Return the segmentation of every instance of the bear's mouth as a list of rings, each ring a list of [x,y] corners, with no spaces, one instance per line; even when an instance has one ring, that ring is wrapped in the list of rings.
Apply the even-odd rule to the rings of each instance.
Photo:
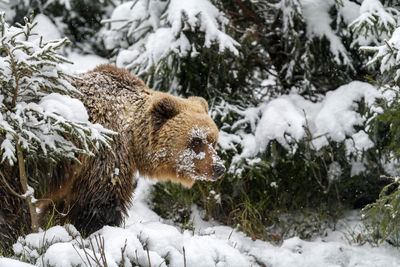
[[[191,179],[196,180],[205,181],[209,181],[214,182],[218,180],[224,176],[225,172],[225,167],[223,166],[224,167],[220,169],[218,173],[216,173],[214,172],[213,174],[205,173],[199,169],[195,168],[193,171],[193,172],[188,173],[188,175]]]
[[[195,180],[203,181],[207,181],[211,180],[207,174],[203,172],[196,168],[185,173],[185,176],[188,176],[190,179]]]
[[[214,181],[214,178],[213,180],[212,176],[197,168],[193,167],[194,168],[186,169],[181,169],[183,168],[178,169],[177,174],[178,179],[180,177],[186,179],[188,179],[194,181]]]

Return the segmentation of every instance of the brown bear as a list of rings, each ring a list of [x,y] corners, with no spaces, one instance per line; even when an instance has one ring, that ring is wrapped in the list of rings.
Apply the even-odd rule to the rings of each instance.
[[[105,127],[118,133],[111,145],[111,149],[106,150],[94,157],[80,156],[81,164],[68,162],[64,162],[52,168],[41,182],[46,184],[46,189],[40,207],[42,213],[54,204],[57,209],[65,214],[63,219],[75,225],[79,230],[89,234],[106,225],[120,225],[130,203],[134,187],[134,177],[137,172],[142,176],[175,182],[190,187],[197,180],[215,180],[223,176],[225,168],[215,150],[218,140],[218,129],[208,114],[208,104],[203,98],[197,97],[181,98],[148,89],[142,81],[125,70],[107,64],[98,67],[74,80],[73,84],[83,94],[80,98],[87,110],[90,122],[101,124]],[[7,214],[15,221],[16,213],[11,203],[1,202],[0,219],[0,234],[10,229]],[[5,193],[7,189],[0,186],[0,201],[13,198]],[[23,204],[14,198],[14,203]],[[2,221],[6,226],[2,227]]]

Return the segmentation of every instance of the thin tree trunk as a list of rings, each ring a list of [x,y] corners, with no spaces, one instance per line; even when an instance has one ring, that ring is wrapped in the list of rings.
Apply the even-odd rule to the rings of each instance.
[[[38,216],[35,203],[32,202],[33,195],[29,194],[27,194],[28,190],[28,182],[23,154],[22,149],[20,145],[17,140],[16,148],[17,152],[18,163],[20,180],[22,187],[23,191],[25,192],[27,204],[28,204],[30,216],[31,218],[31,229],[33,232],[37,232],[39,227],[38,218]]]

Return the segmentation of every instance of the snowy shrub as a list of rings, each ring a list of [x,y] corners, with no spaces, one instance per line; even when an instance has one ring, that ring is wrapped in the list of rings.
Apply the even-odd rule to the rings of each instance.
[[[381,243],[385,241],[394,246],[400,247],[400,184],[397,177],[392,183],[391,183],[384,187],[377,200],[373,203],[368,205],[362,210],[364,219],[366,219],[366,224],[371,226],[371,231],[367,234],[376,238]]]
[[[234,135],[226,132],[222,126],[220,146],[224,146],[224,150],[236,149],[232,162],[230,171],[241,177],[248,169],[268,169],[268,165],[275,169],[286,160],[303,162],[299,167],[315,180],[317,187],[326,194],[331,189],[331,185],[343,184],[343,188],[354,177],[378,171],[382,168],[379,164],[379,156],[372,153],[375,145],[366,132],[368,119],[382,111],[373,107],[375,100],[381,96],[380,92],[368,83],[353,82],[328,93],[320,102],[314,103],[296,94],[283,96],[271,100],[257,108],[251,108],[240,112],[244,118],[231,125],[236,130]],[[285,171],[276,171],[276,178],[288,176],[286,172],[290,172],[287,165]],[[358,195],[373,193],[360,189]],[[282,181],[278,179],[269,182],[279,185]],[[353,195],[351,202],[357,201],[357,195]],[[293,169],[297,168],[293,163]],[[295,183],[301,183],[298,179]]]
[[[367,64],[370,66],[378,65],[380,74],[375,78],[377,84],[379,84],[384,96],[378,107],[383,111],[371,121],[371,132],[374,132],[378,138],[380,152],[388,157],[393,161],[398,161],[400,157],[399,135],[400,127],[399,105],[400,97],[399,89],[400,75],[399,43],[400,37],[400,6],[396,3],[389,1],[365,0],[361,7],[362,11],[359,17],[351,25],[354,32],[359,35],[357,41],[365,45],[360,48],[364,53],[373,55]],[[365,222],[373,228],[369,235],[379,240],[388,242],[399,247],[400,227],[399,229],[400,195],[398,180],[399,171],[394,171],[390,177],[391,182],[383,188],[378,200],[374,203],[367,205],[363,210]]]
[[[361,6],[348,0],[340,1],[306,1],[302,0],[290,1],[284,0],[254,1],[238,4],[234,1],[214,1],[210,0],[186,1],[184,5],[178,1],[139,0],[126,2],[116,8],[109,19],[102,21],[107,24],[100,33],[106,48],[114,55],[112,59],[120,66],[126,67],[143,78],[150,87],[186,96],[191,95],[204,96],[213,103],[223,100],[244,106],[255,105],[266,95],[277,95],[294,91],[313,97],[317,94],[332,90],[350,81],[364,72],[365,66],[363,58],[355,45],[351,46],[353,33],[347,27],[358,15]]]
[[[0,148],[1,166],[11,166],[18,162],[19,176],[24,192],[20,194],[29,201],[34,198],[33,188],[28,183],[28,176],[31,180],[33,173],[25,173],[28,164],[39,160],[50,164],[62,159],[74,160],[78,161],[77,154],[83,154],[91,156],[103,146],[107,147],[113,133],[98,124],[94,125],[89,122],[87,113],[83,105],[79,100],[70,97],[81,94],[70,83],[72,77],[61,70],[60,64],[68,61],[57,53],[59,49],[67,43],[67,39],[54,40],[45,42],[42,37],[33,34],[34,24],[26,18],[24,25],[10,26],[5,22],[5,15],[3,11],[0,15],[1,54],[0,61],[0,81],[1,85],[0,104]],[[35,209],[30,206],[33,231],[37,229],[38,225],[34,220]],[[1,184],[6,188],[10,188],[1,171]]]
[[[233,229],[228,228],[221,231],[224,235],[229,235],[229,230],[234,234],[234,241],[230,241],[215,234],[213,229],[202,229],[202,232],[195,235],[187,231],[181,232],[176,227],[156,221],[148,221],[144,222],[135,222],[126,228],[106,226],[94,234],[86,238],[82,238],[78,231],[71,225],[59,226],[52,227],[46,231],[30,234],[25,237],[20,237],[13,247],[13,251],[18,259],[41,267],[54,266],[108,266],[112,267],[123,266],[158,266],[162,267],[173,266],[196,266],[200,263],[204,266],[249,266],[256,263],[262,254],[253,255],[247,251],[254,246],[252,241],[241,233],[233,233]]]

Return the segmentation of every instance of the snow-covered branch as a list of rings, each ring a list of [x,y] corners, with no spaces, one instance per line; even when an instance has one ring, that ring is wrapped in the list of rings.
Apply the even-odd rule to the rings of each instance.
[[[161,59],[167,58],[172,54],[176,54],[180,57],[189,55],[194,57],[198,54],[195,47],[190,39],[189,34],[197,31],[204,35],[203,45],[209,49],[213,44],[217,45],[221,53],[227,50],[237,55],[239,44],[232,38],[223,31],[228,21],[220,11],[208,0],[188,0],[184,1],[178,0],[163,1],[147,0],[140,0],[136,1],[129,1],[117,7],[109,20],[103,22],[109,24],[109,28],[103,31],[103,38],[106,48],[112,50],[117,49],[118,53],[116,61],[118,66],[125,67],[134,71],[139,74],[147,72],[152,68],[156,68]]]

